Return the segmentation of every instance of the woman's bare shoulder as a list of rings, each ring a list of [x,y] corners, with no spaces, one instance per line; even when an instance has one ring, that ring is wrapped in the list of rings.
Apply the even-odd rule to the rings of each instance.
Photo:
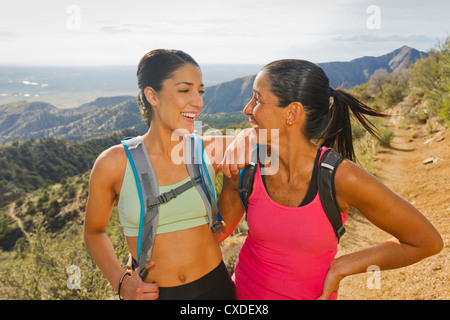
[[[336,184],[340,182],[344,184],[355,183],[358,178],[361,174],[368,174],[361,166],[354,162],[350,160],[345,158],[342,162],[337,169],[335,177]]]
[[[335,180],[336,195],[340,205],[342,204],[356,208],[362,213],[371,211],[369,209],[383,210],[381,207],[390,203],[396,203],[400,198],[381,181],[375,176],[367,171],[359,165],[351,161],[346,159],[341,164],[336,171]]]
[[[344,159],[337,169],[336,172],[334,181],[337,199],[340,207],[344,210],[348,210],[351,205],[352,199],[355,195],[359,193],[364,189],[362,186],[363,184],[372,183],[376,181],[376,177],[372,175],[356,163],[348,159]]]
[[[101,173],[113,175],[119,172],[125,168],[127,157],[126,153],[122,145],[115,145],[103,151],[97,158],[95,162],[92,170]]]

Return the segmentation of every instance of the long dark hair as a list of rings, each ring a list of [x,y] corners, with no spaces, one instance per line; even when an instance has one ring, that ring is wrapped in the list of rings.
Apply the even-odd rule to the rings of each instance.
[[[152,119],[152,109],[144,94],[145,87],[150,87],[158,93],[162,89],[163,81],[170,78],[176,70],[188,63],[200,68],[197,62],[188,54],[179,50],[157,49],[149,52],[142,57],[138,66],[137,75],[138,86],[140,90],[138,94],[138,104],[143,118],[149,127]]]
[[[294,102],[302,103],[306,116],[306,124],[303,132],[308,139],[316,139],[322,145],[332,148],[347,158],[354,161],[356,158],[353,146],[350,112],[367,131],[381,141],[379,134],[376,128],[366,116],[383,117],[387,116],[367,106],[345,91],[340,89],[330,89],[329,80],[322,68],[309,61],[292,59],[273,61],[260,70],[268,76],[271,91],[278,99],[278,106],[283,108]],[[331,104],[329,98],[333,99]]]

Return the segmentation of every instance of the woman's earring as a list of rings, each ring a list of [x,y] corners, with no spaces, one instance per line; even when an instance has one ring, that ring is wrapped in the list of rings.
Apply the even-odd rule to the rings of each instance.
[[[286,121],[288,125],[292,125],[291,121],[288,119]]]

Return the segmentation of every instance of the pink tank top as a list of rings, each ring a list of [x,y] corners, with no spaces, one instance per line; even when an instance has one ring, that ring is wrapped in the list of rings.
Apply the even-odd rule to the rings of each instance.
[[[318,192],[312,202],[300,207],[288,207],[278,204],[269,197],[263,183],[258,165],[252,193],[249,199],[247,215],[248,231],[248,236],[240,252],[233,276],[237,299],[259,300],[266,299],[274,300],[295,299],[299,300],[316,299],[322,294],[324,280],[330,265],[336,254],[338,242],[331,225],[323,209]],[[331,295],[329,299],[337,299],[337,291]],[[347,218],[346,214],[341,213],[344,223]],[[326,148],[322,149],[321,157]]]

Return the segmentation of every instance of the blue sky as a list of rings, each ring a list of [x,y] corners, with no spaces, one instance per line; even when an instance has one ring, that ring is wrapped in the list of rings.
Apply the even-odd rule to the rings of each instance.
[[[47,0],[31,1],[16,0],[3,3],[0,12],[0,64],[67,65],[136,65],[141,57],[148,51],[155,48],[172,48],[181,49],[192,55],[200,64],[211,63],[247,63],[264,64],[276,59],[287,58],[303,58],[314,62],[347,61],[363,56],[377,56],[390,52],[404,44],[426,52],[450,33],[450,23],[448,17],[450,10],[450,1],[384,0],[380,1],[352,0],[317,0],[313,1],[291,0],[212,0],[204,1],[190,0],[145,1],[65,0],[51,1]]]

